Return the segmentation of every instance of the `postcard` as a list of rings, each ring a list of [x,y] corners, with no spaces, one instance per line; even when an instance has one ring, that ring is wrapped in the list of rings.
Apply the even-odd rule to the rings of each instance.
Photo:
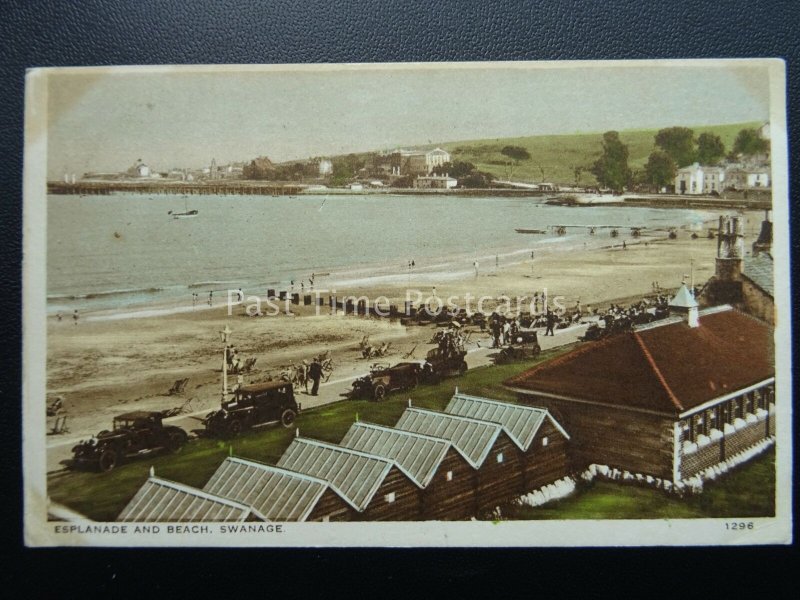
[[[25,115],[23,321],[24,526],[28,546],[258,546],[309,547],[750,545],[791,543],[792,437],[787,137],[784,62],[776,59],[174,66],[33,69],[27,74]]]

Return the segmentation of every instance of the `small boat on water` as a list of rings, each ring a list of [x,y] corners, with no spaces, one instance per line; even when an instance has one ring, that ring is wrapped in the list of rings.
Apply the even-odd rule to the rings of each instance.
[[[198,215],[199,211],[195,209],[191,210],[188,210],[188,201],[184,195],[185,203],[185,208],[184,212],[178,212],[168,211],[168,215],[170,215],[175,219],[192,218]]]
[[[546,234],[547,232],[546,230],[538,229],[517,228],[514,230],[518,233],[525,234]]]
[[[170,210],[168,214],[171,214],[174,219],[190,218],[198,216],[198,210],[191,210],[181,213],[174,213]]]
[[[586,194],[570,194],[548,198],[544,203],[548,205],[565,206],[589,206],[603,204],[620,204],[624,202],[624,197],[619,195],[602,193],[603,194],[584,193]]]

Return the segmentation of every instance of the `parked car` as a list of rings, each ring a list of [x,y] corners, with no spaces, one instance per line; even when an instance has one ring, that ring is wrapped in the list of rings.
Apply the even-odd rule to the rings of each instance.
[[[110,471],[128,460],[160,452],[174,452],[180,450],[188,439],[188,435],[181,427],[163,425],[163,413],[156,411],[134,411],[116,416],[113,420],[112,430],[104,430],[89,440],[83,441],[73,447],[73,459],[70,466],[77,467],[89,467],[104,471]]]
[[[368,375],[356,379],[352,385],[351,398],[365,398],[377,401],[381,400],[389,393],[393,391],[413,389],[418,385],[423,365],[419,362],[402,362],[391,367],[387,364],[377,363],[373,364]]]
[[[502,364],[525,359],[536,358],[541,352],[541,347],[538,341],[538,333],[534,330],[520,330],[513,337],[510,344],[501,350],[495,360],[496,364]]]
[[[299,411],[299,406],[296,401],[291,383],[284,381],[270,381],[241,387],[235,390],[233,398],[222,403],[221,408],[208,414],[202,421],[208,434],[216,437],[235,436],[251,428],[279,421],[285,427],[291,427]]]

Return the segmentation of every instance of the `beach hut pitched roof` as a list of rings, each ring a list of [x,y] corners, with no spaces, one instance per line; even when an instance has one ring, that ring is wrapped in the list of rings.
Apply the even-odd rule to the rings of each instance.
[[[570,353],[540,364],[503,383],[514,391],[535,393],[672,415],[683,413],[714,399],[765,381],[775,376],[773,329],[765,323],[728,307],[700,311],[699,327],[691,327],[682,320],[611,336],[599,342],[584,345]]]
[[[556,428],[569,440],[569,436],[560,424],[555,421],[546,409],[516,404],[501,402],[485,398],[456,393],[452,398],[445,409],[447,413],[493,422],[500,424],[515,444],[523,451],[527,451],[542,424],[549,419]]]
[[[407,408],[401,416],[396,426],[399,429],[420,433],[426,435],[450,440],[455,448],[462,454],[473,467],[479,468],[486,458],[497,438],[503,429],[501,425],[480,420],[433,411],[414,408]]]
[[[251,507],[267,520],[274,521],[305,521],[323,494],[330,486],[327,481],[308,475],[273,466],[229,456],[220,466],[203,489],[207,492],[234,500]]]
[[[351,503],[356,510],[363,512],[395,463],[391,460],[339,446],[305,438],[295,438],[277,463],[279,467],[307,474],[328,481],[337,492]]]
[[[142,486],[119,515],[116,521],[143,522],[232,522],[245,521],[251,514],[251,509],[244,504],[188,486],[151,476]]]
[[[445,456],[452,445],[448,440],[358,421],[352,425],[341,442],[343,446],[393,460],[419,487],[424,488],[429,484]]]

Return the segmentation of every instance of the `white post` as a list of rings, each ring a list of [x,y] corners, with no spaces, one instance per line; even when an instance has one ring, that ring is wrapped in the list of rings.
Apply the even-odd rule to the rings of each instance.
[[[222,372],[223,373],[222,388],[222,401],[225,401],[228,393],[227,372],[227,364],[228,342],[231,331],[226,323],[224,330],[219,331],[223,345]]]

